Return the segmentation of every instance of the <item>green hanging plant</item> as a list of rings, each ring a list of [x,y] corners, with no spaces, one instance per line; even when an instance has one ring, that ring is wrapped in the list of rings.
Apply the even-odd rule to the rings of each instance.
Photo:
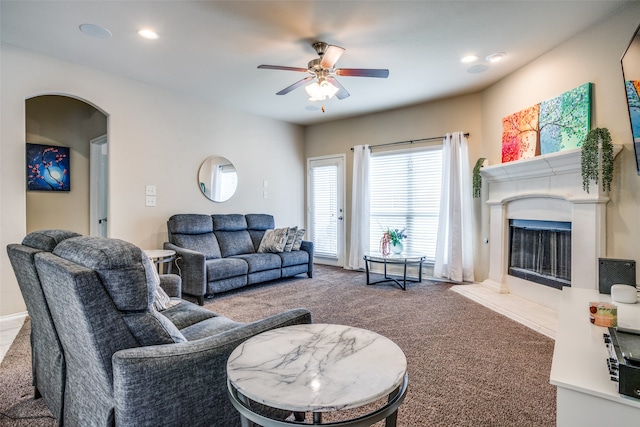
[[[473,198],[480,198],[481,194],[482,181],[480,173],[480,169],[483,165],[483,164],[486,159],[481,157],[477,161],[473,169]]]
[[[613,176],[613,147],[610,134],[607,128],[597,128],[589,131],[582,144],[581,153],[581,170],[584,190],[589,194],[589,185],[592,180],[598,185],[599,179],[599,142],[601,139],[602,161],[602,174],[600,183],[602,191],[609,191]]]

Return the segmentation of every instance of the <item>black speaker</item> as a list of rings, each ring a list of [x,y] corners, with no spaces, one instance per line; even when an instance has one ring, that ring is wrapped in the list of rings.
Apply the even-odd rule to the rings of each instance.
[[[633,260],[615,259],[599,258],[599,292],[603,294],[611,294],[611,286],[615,284],[624,284],[636,287],[636,262]]]

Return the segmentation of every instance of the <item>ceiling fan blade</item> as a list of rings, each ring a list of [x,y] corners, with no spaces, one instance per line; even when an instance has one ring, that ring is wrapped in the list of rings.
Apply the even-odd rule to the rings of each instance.
[[[333,77],[330,76],[325,79],[339,89],[335,96],[340,100],[344,99],[350,96],[350,95],[346,89],[338,82],[338,80]]]
[[[268,65],[260,65],[256,68],[263,69],[283,70],[292,71],[302,72],[306,72],[309,71],[305,68],[293,67],[284,66]]]
[[[322,67],[329,68],[333,68],[335,64],[342,55],[345,49],[341,47],[337,46],[329,45],[326,50],[322,56],[320,64]]]
[[[335,75],[345,76],[368,77],[387,78],[389,74],[389,69],[364,69],[346,68],[342,68],[335,70]]]
[[[284,95],[305,84],[306,82],[315,78],[315,76],[309,76],[305,78],[304,78],[280,91],[275,95]]]

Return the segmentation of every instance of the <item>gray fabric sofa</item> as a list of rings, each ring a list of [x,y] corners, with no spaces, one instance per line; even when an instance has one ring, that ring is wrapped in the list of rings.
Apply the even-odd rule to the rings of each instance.
[[[80,236],[59,242],[52,252],[37,252],[34,257],[36,269],[48,307],[64,353],[66,374],[65,379],[63,421],[67,426],[218,426],[223,427],[240,425],[239,416],[228,399],[226,381],[226,364],[228,356],[241,342],[261,332],[280,327],[311,322],[311,315],[306,309],[294,309],[248,324],[238,323],[186,301],[165,310],[157,311],[153,305],[158,284],[155,267],[138,247],[122,240]]]
[[[183,293],[197,297],[200,306],[204,303],[204,297],[245,286],[305,273],[310,279],[313,274],[313,242],[303,240],[299,250],[288,251],[276,253],[257,253],[265,231],[275,229],[275,222],[272,215],[262,214],[216,214],[212,215],[196,214],[177,214],[170,217],[167,223],[168,231],[168,242],[164,242],[164,248],[176,251],[177,257],[176,263],[182,278]]]

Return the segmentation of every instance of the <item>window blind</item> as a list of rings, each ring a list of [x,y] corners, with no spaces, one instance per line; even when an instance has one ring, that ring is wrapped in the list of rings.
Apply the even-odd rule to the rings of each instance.
[[[414,150],[390,153],[386,152],[373,154],[371,158],[370,180],[371,186],[370,211],[370,251],[375,252],[379,250],[381,237],[387,229],[405,229],[405,233],[408,237],[403,240],[404,252],[425,253],[428,260],[434,261],[439,214],[442,165],[442,146]]]

